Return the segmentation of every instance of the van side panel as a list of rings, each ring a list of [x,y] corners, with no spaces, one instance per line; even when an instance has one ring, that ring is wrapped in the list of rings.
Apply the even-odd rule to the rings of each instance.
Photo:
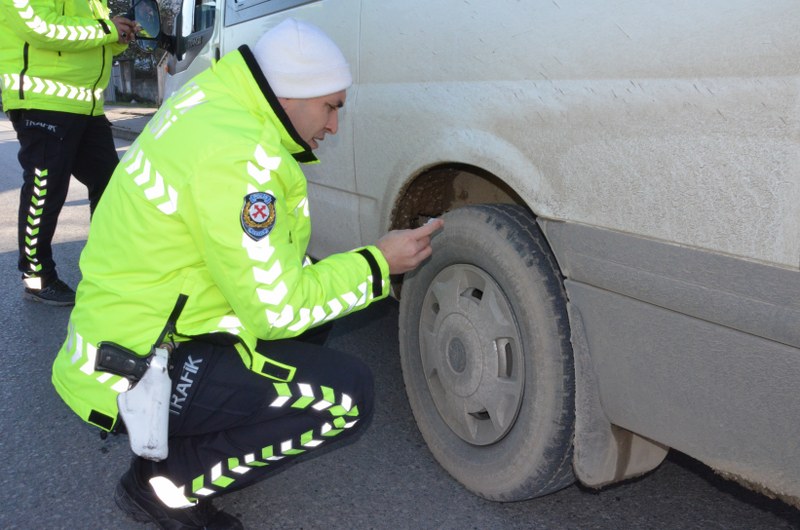
[[[390,224],[389,216],[407,180],[430,166],[451,162],[471,164],[497,175],[519,193],[537,215],[598,226],[794,268],[800,264],[800,66],[800,9],[793,0],[771,2],[769,8],[754,0],[691,2],[564,1],[532,0],[528,2],[406,2],[389,5],[366,2],[362,10],[359,91],[355,132],[357,190],[362,197],[364,236],[373,237]]]
[[[800,377],[800,273],[591,227],[548,221],[540,221],[568,280],[564,283],[572,305],[579,309],[585,341],[604,413],[611,423],[691,455],[721,472],[785,497],[800,497],[800,407],[796,392]]]

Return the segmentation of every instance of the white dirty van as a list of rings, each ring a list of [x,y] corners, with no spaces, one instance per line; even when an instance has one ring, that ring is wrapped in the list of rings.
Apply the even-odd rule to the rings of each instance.
[[[351,65],[354,81],[336,134],[318,152],[323,164],[307,168],[314,230],[311,252],[318,257],[375,241],[387,229],[417,226],[432,217],[445,217],[446,229],[434,238],[435,254],[423,268],[394,282],[399,302],[403,376],[418,427],[439,463],[467,488],[488,499],[507,501],[536,497],[578,482],[596,488],[654,470],[672,448],[751,488],[800,506],[800,31],[800,4],[795,0],[624,1],[620,0],[407,0],[402,2],[347,0],[174,0],[161,3],[163,28],[170,37],[170,91],[228,51],[250,43],[289,15],[318,25],[340,45]]]

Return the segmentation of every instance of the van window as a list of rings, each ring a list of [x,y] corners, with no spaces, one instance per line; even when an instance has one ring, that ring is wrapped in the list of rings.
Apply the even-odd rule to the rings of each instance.
[[[320,0],[234,0],[226,3],[225,26],[230,26],[250,20],[305,4],[314,2]]]
[[[215,18],[216,2],[215,0],[197,0],[195,3],[195,8],[192,32],[193,33],[204,30],[209,28],[213,28]]]

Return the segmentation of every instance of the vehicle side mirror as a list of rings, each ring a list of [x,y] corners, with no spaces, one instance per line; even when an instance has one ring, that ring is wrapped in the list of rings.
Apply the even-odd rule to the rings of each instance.
[[[128,18],[137,22],[141,28],[136,34],[136,43],[138,47],[144,51],[151,52],[158,46],[166,48],[168,43],[162,38],[160,13],[156,0],[133,0],[131,7],[125,15]]]

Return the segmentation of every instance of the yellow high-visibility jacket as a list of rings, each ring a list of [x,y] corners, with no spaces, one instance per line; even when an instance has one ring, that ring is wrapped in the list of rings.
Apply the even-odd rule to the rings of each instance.
[[[103,114],[103,92],[109,83],[113,56],[124,51],[127,45],[118,43],[119,37],[117,30],[110,18],[106,0],[5,0],[0,3],[0,81],[2,85],[3,110],[24,109],[50,110],[97,116]]]
[[[270,360],[268,350],[256,351],[256,341],[295,337],[307,329],[369,305],[389,294],[389,267],[380,250],[372,246],[332,255],[312,264],[305,254],[311,231],[306,180],[297,161],[318,161],[292,126],[262,74],[250,50],[245,45],[193,79],[165,102],[120,162],[94,214],[87,243],[79,261],[82,274],[66,340],[53,365],[53,384],[66,403],[84,420],[108,430],[117,420],[116,395],[129,387],[126,379],[93,369],[99,341],[112,341],[145,356],[162,331],[180,294],[189,297],[177,321],[177,342],[196,335],[219,334],[235,339],[241,360],[252,371],[279,381],[292,381],[295,368]]]

